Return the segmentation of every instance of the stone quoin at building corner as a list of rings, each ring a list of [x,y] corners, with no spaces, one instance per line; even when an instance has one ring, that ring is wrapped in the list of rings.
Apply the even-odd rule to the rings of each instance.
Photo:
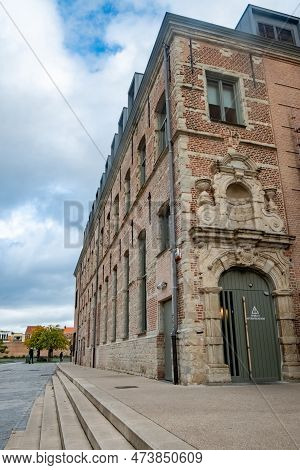
[[[135,73],[128,94],[128,106],[123,108],[111,148],[84,234],[83,248],[75,270],[76,280],[74,362],[86,366],[108,369],[186,384],[292,380],[300,378],[300,125],[300,19],[249,4],[235,30],[167,13],[164,19],[144,74]]]

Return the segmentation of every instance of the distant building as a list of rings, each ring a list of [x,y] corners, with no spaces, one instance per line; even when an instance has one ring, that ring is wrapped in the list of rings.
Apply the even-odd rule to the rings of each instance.
[[[25,333],[25,338],[26,340],[31,338],[31,336],[33,332],[38,326],[39,325],[34,325],[36,326],[27,326]]]
[[[19,333],[11,332],[10,336],[9,337],[9,341],[16,342],[24,342],[25,340],[25,334],[23,333]]]
[[[4,341],[5,342],[9,340],[10,339],[8,339],[11,334],[11,332],[6,330],[0,330],[0,341]]]
[[[63,330],[64,334],[64,335],[67,339],[72,340],[73,336],[73,334],[74,334],[76,330],[75,327],[67,327],[65,326]]]
[[[18,333],[9,331],[1,330],[0,331],[0,340],[4,341],[13,342],[24,342],[25,340],[25,334],[23,333]]]
[[[144,74],[135,74],[128,92],[128,106],[122,110],[118,126],[85,230],[83,248],[76,267],[75,321],[76,333],[75,362],[87,366],[105,368],[188,384],[225,382],[274,381],[300,378],[300,179],[300,43],[299,18],[249,5],[235,30],[171,14],[166,14]]]

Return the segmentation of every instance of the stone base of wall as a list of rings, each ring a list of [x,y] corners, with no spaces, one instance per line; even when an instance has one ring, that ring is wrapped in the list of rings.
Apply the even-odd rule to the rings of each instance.
[[[96,367],[98,368],[138,375],[142,375],[149,378],[160,379],[164,378],[164,344],[162,334],[155,336],[145,336],[134,339],[101,345],[97,347],[96,354]],[[91,362],[92,348],[88,348],[85,355],[81,361],[81,365],[87,366],[91,366]]]

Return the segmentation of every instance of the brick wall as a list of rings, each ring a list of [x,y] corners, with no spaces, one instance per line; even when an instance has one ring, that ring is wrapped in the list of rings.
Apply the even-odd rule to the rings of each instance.
[[[205,302],[200,289],[202,284],[201,267],[196,250],[190,239],[189,231],[196,223],[197,194],[195,184],[200,177],[212,175],[212,165],[227,156],[230,149],[250,157],[260,168],[259,179],[263,188],[271,186],[276,188],[275,202],[287,232],[299,233],[299,193],[292,190],[298,188],[298,169],[285,171],[289,164],[297,166],[295,154],[285,155],[283,150],[292,146],[290,131],[282,127],[274,83],[283,72],[257,52],[251,57],[248,48],[219,45],[201,39],[192,41],[193,53],[193,71],[191,65],[189,37],[175,35],[170,48],[172,134],[173,138],[176,206],[176,227],[177,245],[182,249],[182,259],[177,263],[179,324],[194,324],[204,331]],[[148,120],[148,95],[127,145],[127,149],[102,212],[96,223],[77,275],[76,284],[79,293],[75,319],[78,330],[77,361],[83,365],[91,365],[94,324],[98,330],[96,364],[101,367],[159,378],[163,376],[164,344],[160,321],[161,303],[171,296],[169,252],[160,254],[158,216],[159,207],[169,199],[167,151],[159,155],[156,108],[164,90],[163,71],[161,66],[149,90],[150,126]],[[231,125],[210,121],[208,110],[206,76],[207,70],[234,77],[238,82],[243,125]],[[138,234],[146,229],[147,259],[147,334],[140,335],[138,328],[139,304],[139,279]],[[129,338],[124,340],[122,336],[124,317],[124,252],[129,252],[130,275],[129,280]],[[190,355],[198,362],[199,374],[192,380],[205,381],[207,354],[204,335],[192,340],[197,349]],[[112,272],[117,267],[116,330],[116,341],[112,341]],[[299,243],[292,248],[291,285],[295,289],[299,280]],[[140,172],[139,145],[144,137],[146,142],[146,183],[140,187]],[[129,169],[131,177],[131,207],[127,215],[125,209],[125,176]],[[119,230],[114,234],[113,201],[119,195]],[[184,377],[190,366],[180,361],[182,383],[189,381]],[[291,65],[290,82],[299,87],[296,71]],[[167,289],[157,291],[157,283],[167,281]],[[299,296],[295,292],[294,301],[297,310]],[[99,266],[97,271],[97,246],[99,242]],[[106,305],[105,290],[108,279],[108,300]],[[104,334],[107,314],[107,342]],[[185,346],[182,342],[179,349],[181,354]],[[93,300],[97,291],[97,306]]]
[[[300,243],[299,239],[300,229],[300,149],[297,145],[297,136],[295,131],[295,127],[300,128],[300,64],[293,64],[287,61],[268,58],[264,58],[264,63],[274,131],[281,178],[289,233],[296,237],[290,253],[292,261],[291,280],[291,286],[294,291],[294,306],[297,317],[296,321],[297,325],[298,334],[300,337]]]

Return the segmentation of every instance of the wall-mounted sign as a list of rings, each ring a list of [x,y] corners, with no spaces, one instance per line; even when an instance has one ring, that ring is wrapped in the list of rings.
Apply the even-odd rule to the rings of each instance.
[[[257,306],[253,306],[252,310],[251,310],[250,314],[247,318],[247,320],[265,320],[265,316],[264,318],[261,313],[260,313],[256,307]]]

